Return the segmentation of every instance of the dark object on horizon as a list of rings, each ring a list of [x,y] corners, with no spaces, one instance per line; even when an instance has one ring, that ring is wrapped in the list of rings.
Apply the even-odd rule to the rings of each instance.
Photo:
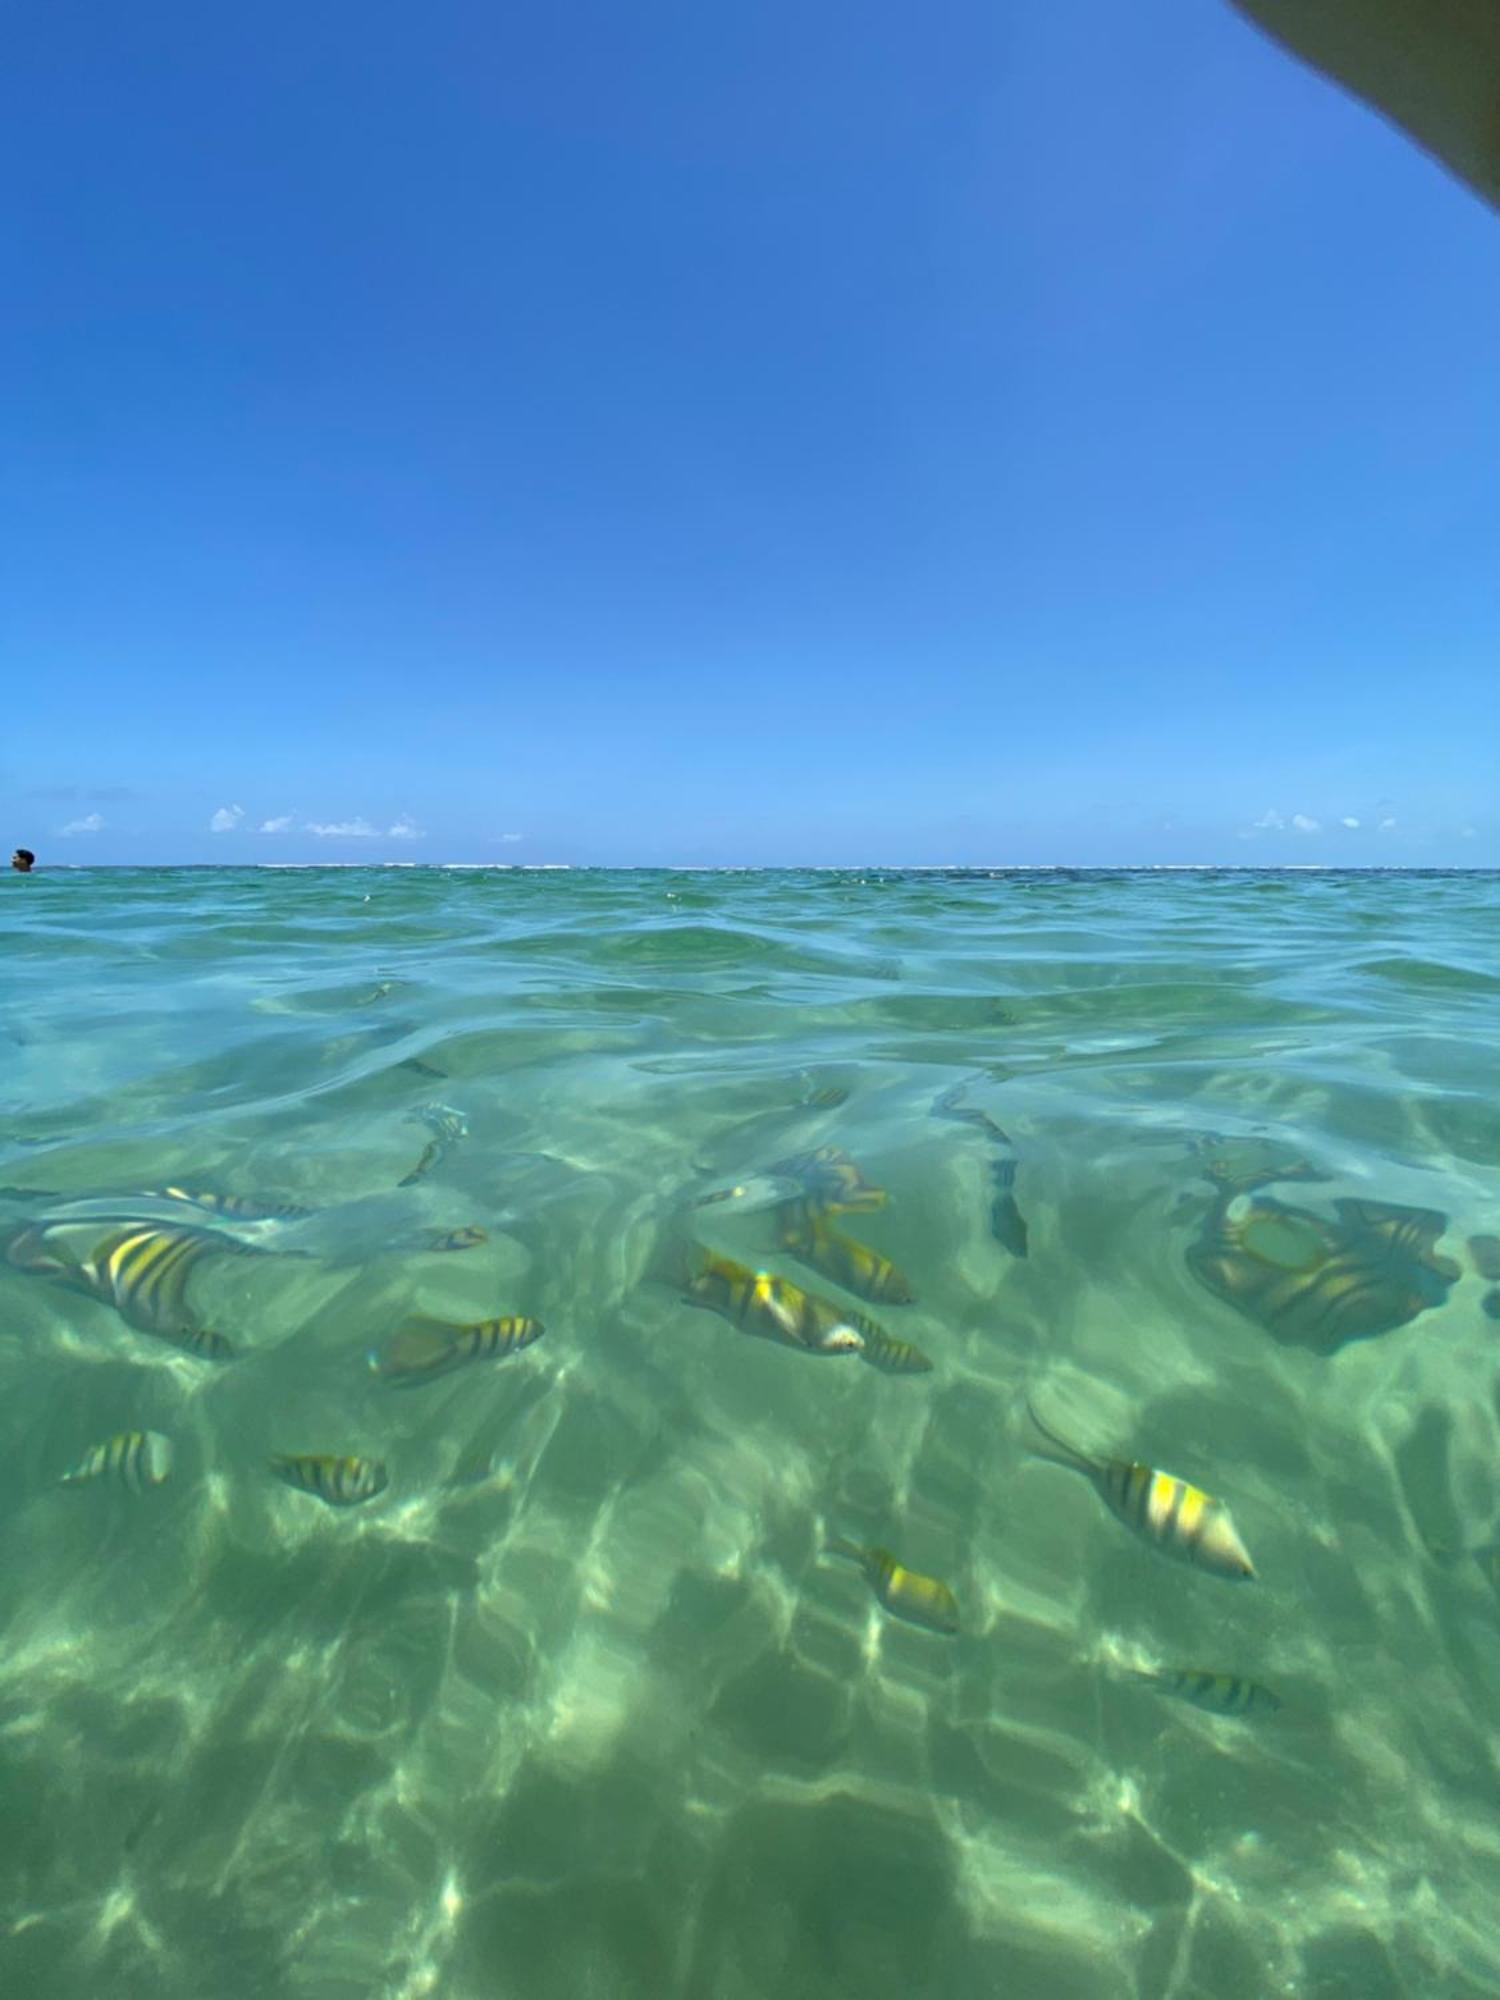
[[[1240,1192],[1217,1203],[1197,1241],[1187,1250],[1187,1265],[1200,1282],[1284,1344],[1330,1355],[1346,1344],[1392,1331],[1445,1301],[1461,1267],[1433,1249],[1449,1220],[1439,1211],[1350,1199],[1336,1200],[1334,1220],[1260,1194]]]
[[[24,873],[31,871],[35,863],[35,856],[32,850],[19,846],[13,853],[11,864],[13,870]]]

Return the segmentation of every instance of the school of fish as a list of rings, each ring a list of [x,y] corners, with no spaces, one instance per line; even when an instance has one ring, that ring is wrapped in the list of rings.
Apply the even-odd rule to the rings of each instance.
[[[841,1147],[825,1144],[775,1161],[678,1201],[653,1275],[675,1286],[683,1303],[715,1315],[741,1334],[812,1358],[856,1360],[889,1376],[923,1376],[935,1366],[928,1354],[866,1313],[779,1270],[753,1265],[698,1240],[696,1222],[767,1214],[780,1255],[861,1304],[903,1309],[916,1302],[916,1288],[890,1257],[849,1230],[844,1217],[878,1215],[890,1198]],[[1187,1267],[1205,1286],[1280,1340],[1329,1353],[1351,1339],[1371,1338],[1443,1299],[1460,1268],[1432,1248],[1446,1220],[1436,1212],[1340,1199],[1330,1219],[1264,1194],[1267,1182],[1323,1178],[1296,1158],[1258,1162],[1210,1139],[1201,1147],[1215,1198]],[[303,1222],[319,1211],[269,1197],[167,1184],[139,1195],[70,1197],[42,1189],[0,1189],[0,1197],[57,1202],[59,1211],[26,1218],[0,1235],[5,1262],[110,1307],[127,1328],[200,1361],[231,1364],[239,1346],[195,1314],[190,1281],[213,1258],[275,1255],[266,1231]],[[1059,1431],[1027,1401],[1035,1456],[1082,1476],[1118,1523],[1160,1554],[1221,1581],[1253,1582],[1256,1568],[1226,1503],[1180,1476],[1132,1459],[1094,1455]],[[545,1334],[540,1319],[515,1313],[459,1324],[411,1312],[375,1341],[365,1357],[371,1377],[392,1389],[415,1390],[466,1369],[523,1353]],[[829,1532],[822,1552],[854,1565],[881,1610],[908,1625],[949,1639],[963,1630],[958,1600],[947,1583],[912,1567],[888,1548]],[[394,1483],[385,1462],[352,1449],[273,1453],[265,1469],[283,1484],[340,1512],[378,1501]],[[85,1447],[58,1479],[65,1487],[116,1486],[138,1497],[164,1485],[178,1458],[173,1440],[153,1429],[129,1428]],[[932,1109],[981,1133],[986,1145],[991,1235],[1011,1257],[1030,1255],[1029,1231],[1016,1202],[1017,1148],[989,1114],[966,1104],[962,1087],[944,1092]],[[1170,1667],[1130,1673],[1131,1681],[1219,1717],[1271,1716],[1283,1706],[1275,1692],[1235,1671]],[[428,1105],[410,1115],[433,1135],[399,1187],[423,1181],[470,1134],[466,1116],[447,1105]],[[480,1224],[422,1230],[408,1246],[437,1252],[476,1249],[489,1239]],[[1500,1278],[1500,1236],[1471,1238],[1474,1267],[1489,1282]],[[836,1110],[848,1093],[818,1085],[801,1099],[809,1108]],[[1484,1309],[1500,1313],[1499,1290],[1485,1295]],[[162,1219],[174,1210],[191,1212],[191,1222]]]

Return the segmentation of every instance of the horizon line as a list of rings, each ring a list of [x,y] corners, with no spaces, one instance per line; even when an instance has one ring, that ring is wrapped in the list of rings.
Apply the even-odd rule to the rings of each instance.
[[[1500,873],[1500,864],[1305,862],[1227,862],[1159,863],[1140,862],[962,863],[855,862],[843,863],[784,862],[780,863],[555,862],[335,860],[214,862],[154,861],[37,862],[29,874],[111,871],[296,872],[336,871],[701,873],[718,874],[823,873],[842,874],[863,872],[993,875],[1062,872],[1115,873],[1174,873],[1491,874]]]

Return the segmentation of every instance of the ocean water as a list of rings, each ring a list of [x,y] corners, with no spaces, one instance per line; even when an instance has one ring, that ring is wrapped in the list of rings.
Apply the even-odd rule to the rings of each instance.
[[[896,2000],[1492,1996],[1500,1989],[1500,1272],[1500,878],[1468,873],[541,873],[418,870],[50,872],[0,887],[0,1881],[0,1985],[31,2000],[615,2000]],[[1258,1574],[1238,1584],[1166,1555],[1112,1514],[1089,1480],[1040,1456],[1026,1401],[1085,1452],[1168,1468],[1227,1502]],[[759,1337],[683,1296],[709,1253],[782,1276],[922,1351],[931,1369],[908,1374]],[[204,1230],[183,1307],[237,1350],[217,1363],[90,1292],[75,1268],[113,1228]],[[821,1219],[900,1268],[914,1299],[857,1300],[797,1252],[785,1223],[825,1147],[888,1199]],[[370,1367],[412,1316],[458,1327],[508,1314],[542,1321],[536,1343],[403,1388]],[[894,1617],[829,1537],[886,1548],[957,1595],[956,1636]],[[95,1443],[137,1428],[172,1440],[172,1475],[155,1490],[58,1480]],[[387,1466],[385,1491],[341,1509],[272,1476],[275,1453],[360,1454]],[[1186,1668],[1243,1677],[1280,1697],[1277,1713],[1209,1713],[1138,1675]],[[255,1219],[187,1206],[168,1187],[309,1211]],[[68,1245],[73,1281],[24,1249]]]

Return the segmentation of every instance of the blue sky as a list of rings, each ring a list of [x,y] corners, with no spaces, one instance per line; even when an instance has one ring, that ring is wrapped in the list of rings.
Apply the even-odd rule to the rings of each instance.
[[[488,860],[636,863],[1378,862],[1499,865],[1500,221],[1364,108],[1275,51],[1225,6],[1066,0],[1044,7],[797,6],[348,4],[251,10],[22,2],[0,74],[0,160],[8,193],[7,310],[0,322],[1,836],[57,861]]]

